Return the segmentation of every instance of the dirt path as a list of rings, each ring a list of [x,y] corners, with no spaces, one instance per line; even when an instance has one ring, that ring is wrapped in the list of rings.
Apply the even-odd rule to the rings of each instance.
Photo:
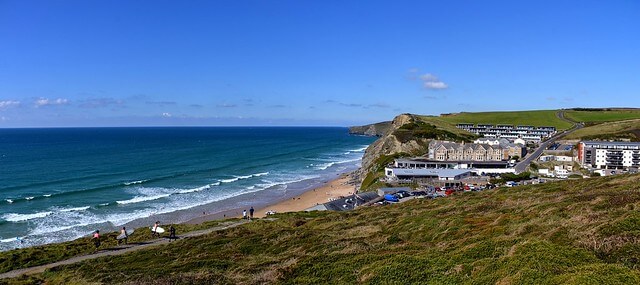
[[[53,263],[32,267],[14,270],[0,274],[0,279],[9,278],[14,278],[23,275],[28,275],[41,273],[48,269],[58,266],[71,264],[91,259],[107,256],[119,255],[160,245],[167,244],[171,241],[167,238],[161,238],[145,242],[132,244],[101,250],[95,253],[81,256],[74,257],[69,259]],[[235,222],[227,223],[213,228],[189,232],[179,236],[180,239],[204,235],[216,231],[218,231],[236,227],[249,222],[248,220],[242,220]]]

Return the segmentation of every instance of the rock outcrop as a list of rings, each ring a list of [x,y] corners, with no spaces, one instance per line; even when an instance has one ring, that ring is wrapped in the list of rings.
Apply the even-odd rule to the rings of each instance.
[[[428,139],[415,138],[403,143],[394,135],[394,131],[398,129],[402,126],[409,123],[416,122],[417,119],[415,115],[409,114],[402,114],[395,117],[393,121],[389,123],[389,130],[365,150],[365,154],[363,156],[361,172],[363,178],[369,172],[374,165],[376,159],[384,155],[392,155],[398,153],[405,153],[419,155],[426,150],[425,147],[428,143]]]
[[[370,136],[383,137],[391,128],[392,121],[386,121],[378,123],[361,126],[354,126],[349,128],[349,133],[355,135],[361,135]]]

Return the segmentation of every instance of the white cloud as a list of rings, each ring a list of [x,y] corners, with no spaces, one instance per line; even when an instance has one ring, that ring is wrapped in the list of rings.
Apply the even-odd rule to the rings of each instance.
[[[424,87],[428,89],[444,89],[448,88],[448,85],[445,83],[441,81],[431,82],[430,81],[424,83]]]
[[[67,99],[61,98],[53,99],[43,98],[41,97],[35,101],[35,106],[38,107],[53,105],[65,105],[69,103],[69,100]]]
[[[419,77],[423,82],[424,87],[428,89],[438,90],[447,89],[448,85],[439,79],[436,75],[429,73],[422,75]]]
[[[438,77],[432,74],[428,73],[420,76],[420,79],[426,82],[437,81],[438,81]]]
[[[167,118],[172,117],[172,114],[168,113],[169,112],[166,112],[162,113],[162,116]]]
[[[8,101],[0,101],[0,110],[4,110],[5,109],[13,106],[17,106],[21,104],[20,103],[19,101],[6,100]]]

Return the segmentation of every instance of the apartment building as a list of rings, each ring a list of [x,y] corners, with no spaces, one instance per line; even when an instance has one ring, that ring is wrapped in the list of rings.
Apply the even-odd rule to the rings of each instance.
[[[640,167],[640,142],[618,142],[596,141],[581,141],[578,145],[578,161],[583,166],[601,169],[624,169],[632,167]]]
[[[429,145],[428,159],[439,161],[500,161],[509,159],[508,152],[501,145],[495,145],[468,143],[459,143],[444,141],[438,141],[434,140]]]
[[[526,125],[520,125],[516,126],[507,124],[500,124],[496,125],[488,124],[478,124],[476,125],[467,123],[456,124],[456,127],[484,137],[493,138],[506,138],[512,140],[520,138],[528,142],[539,142],[546,138],[553,136],[556,132],[556,128],[551,126],[542,126],[538,127]]]

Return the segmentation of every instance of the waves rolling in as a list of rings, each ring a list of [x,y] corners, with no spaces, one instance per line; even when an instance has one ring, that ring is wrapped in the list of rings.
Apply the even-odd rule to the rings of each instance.
[[[0,151],[9,172],[5,183],[0,186],[0,231],[0,251],[21,247],[64,241],[86,236],[96,229],[116,230],[118,226],[157,215],[169,214],[213,203],[222,203],[257,192],[273,194],[273,198],[285,192],[312,186],[332,178],[336,174],[356,168],[366,147],[374,139],[363,137],[348,136],[346,128],[127,128],[123,129],[90,129],[48,130],[41,135],[37,130],[8,131],[0,130]],[[41,163],[23,163],[33,158],[43,158]]]

